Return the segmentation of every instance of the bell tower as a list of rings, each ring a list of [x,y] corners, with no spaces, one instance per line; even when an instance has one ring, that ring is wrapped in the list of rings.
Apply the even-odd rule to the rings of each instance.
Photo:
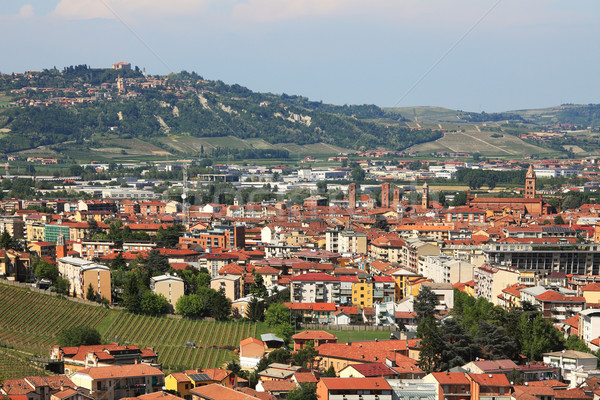
[[[530,165],[525,178],[525,198],[531,199],[536,197],[536,176],[532,165]]]
[[[422,200],[421,204],[422,208],[427,209],[429,208],[429,188],[427,182],[425,182],[422,189]]]

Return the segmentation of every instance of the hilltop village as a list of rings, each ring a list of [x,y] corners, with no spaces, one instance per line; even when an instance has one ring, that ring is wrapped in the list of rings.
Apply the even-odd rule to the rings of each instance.
[[[420,163],[415,171],[407,163],[378,163],[376,153],[358,154],[350,166],[315,168],[269,167],[223,164],[192,176],[186,163],[159,164],[150,169],[182,172],[184,180],[171,180],[167,188],[161,179],[143,178],[87,181],[78,176],[34,176],[32,182],[43,182],[48,199],[70,192],[68,200],[6,197],[0,201],[0,259],[1,291],[6,305],[53,293],[101,311],[103,306],[127,315],[170,315],[185,320],[228,321],[230,327],[251,323],[265,324],[267,333],[254,332],[225,350],[225,341],[211,349],[194,342],[176,343],[184,348],[213,352],[236,350],[224,365],[176,364],[184,358],[145,346],[154,339],[146,333],[144,341],[120,343],[118,336],[95,344],[52,344],[42,350],[43,374],[6,378],[0,386],[0,392],[14,400],[103,399],[139,398],[144,399],[415,399],[514,400],[594,399],[599,395],[596,353],[600,347],[600,206],[583,201],[597,189],[595,160],[534,162],[521,171],[524,178],[512,195],[432,190],[434,179],[451,179],[464,171],[518,169],[509,163]],[[582,185],[540,190],[539,177],[580,177]],[[11,325],[20,321],[8,308],[3,313],[1,343],[19,349],[19,339],[10,339]],[[97,163],[74,169],[101,174],[116,167]],[[163,199],[154,186],[179,190],[179,201]],[[402,174],[404,179],[421,179],[424,184],[400,185],[393,183]],[[69,326],[52,327],[64,331],[87,323],[72,321]],[[28,180],[26,176],[6,176],[5,181]],[[346,155],[328,161],[347,163]],[[343,343],[338,336],[356,333]],[[169,339],[169,330],[155,333]],[[36,291],[23,295],[22,286]],[[386,335],[372,340],[374,332]],[[212,193],[201,192],[210,185]]]

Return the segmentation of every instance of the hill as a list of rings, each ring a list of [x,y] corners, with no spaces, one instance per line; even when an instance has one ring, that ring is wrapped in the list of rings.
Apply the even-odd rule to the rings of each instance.
[[[60,153],[70,149],[85,151],[129,152],[127,148],[117,144],[114,139],[138,139],[160,148],[148,151],[188,154],[208,153],[223,148],[235,149],[237,145],[252,150],[255,158],[270,158],[275,153],[277,159],[289,152],[285,147],[291,146],[299,152],[311,150],[302,146],[322,144],[321,151],[332,153],[363,148],[385,147],[400,150],[421,142],[433,140],[442,135],[435,130],[426,129],[415,132],[408,128],[400,115],[384,113],[382,109],[372,105],[338,106],[314,102],[303,97],[254,92],[239,85],[228,85],[220,81],[207,81],[197,74],[184,72],[163,77],[147,77],[136,71],[130,71],[122,76],[115,70],[93,69],[84,65],[57,70],[47,70],[37,73],[0,76],[0,98],[12,100],[13,107],[0,107],[0,149],[7,153],[42,147]],[[237,141],[225,140],[219,145],[211,146],[209,139],[236,137]],[[187,137],[201,140],[190,146],[181,142]]]
[[[159,353],[159,360],[166,369],[177,369],[220,366],[224,363],[234,359],[233,349],[238,346],[241,339],[267,332],[264,325],[247,322],[216,322],[136,315],[123,311],[106,309],[101,307],[82,304],[16,287],[0,284],[0,345],[40,356],[47,356],[52,345],[56,345],[58,335],[65,327],[87,325],[98,329],[106,343],[117,340],[121,343],[152,347]],[[193,348],[184,346],[187,341],[195,342],[197,347]],[[6,362],[11,362],[16,356],[8,354]]]

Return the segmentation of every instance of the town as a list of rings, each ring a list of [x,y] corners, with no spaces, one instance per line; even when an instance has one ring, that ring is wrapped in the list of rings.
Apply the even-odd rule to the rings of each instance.
[[[296,165],[221,164],[192,160],[125,165],[94,163],[70,167],[65,175],[12,175],[7,163],[0,219],[0,319],[0,351],[4,359],[0,392],[13,400],[99,399],[113,400],[132,397],[143,399],[448,399],[594,399],[597,394],[597,352],[600,348],[600,205],[592,204],[598,170],[596,159],[519,161],[486,160],[435,162],[376,151],[335,156],[322,161],[308,156]],[[43,165],[54,161],[13,157],[7,161]],[[459,191],[442,184],[460,179],[467,183]],[[516,178],[524,178],[519,184],[492,190]],[[56,319],[36,322],[49,313]]]

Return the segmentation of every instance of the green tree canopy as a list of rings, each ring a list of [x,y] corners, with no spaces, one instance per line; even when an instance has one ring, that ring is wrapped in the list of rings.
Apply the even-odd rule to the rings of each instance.
[[[289,400],[318,400],[316,392],[316,384],[314,383],[302,382],[299,387],[293,390],[288,393],[286,399]]]
[[[417,315],[417,318],[420,322],[423,318],[435,316],[436,311],[436,307],[439,303],[438,299],[436,295],[428,286],[421,285],[419,292],[415,299],[414,304],[414,311]]]
[[[96,345],[101,344],[101,336],[99,332],[95,329],[87,326],[76,326],[78,327],[69,328],[65,329],[59,333],[58,338],[59,345],[63,347],[71,347],[85,345]]]
[[[52,283],[56,282],[57,278],[59,277],[59,273],[57,265],[51,263],[45,260],[41,259],[37,259],[34,263],[34,272],[35,276],[39,279],[46,279],[52,282]]]

